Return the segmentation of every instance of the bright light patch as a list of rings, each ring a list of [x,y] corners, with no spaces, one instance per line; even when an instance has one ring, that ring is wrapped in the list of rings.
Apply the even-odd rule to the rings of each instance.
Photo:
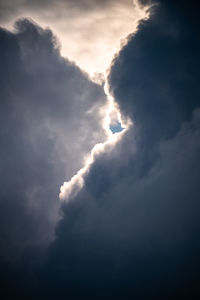
[[[136,31],[138,21],[142,19],[146,16],[146,11],[139,6],[136,1],[126,0],[110,0],[104,1],[98,0],[84,0],[80,1],[62,0],[46,2],[44,9],[38,9],[37,4],[31,6],[31,1],[26,1],[16,0],[17,9],[12,15],[1,24],[12,30],[13,20],[15,18],[26,17],[31,18],[43,27],[50,27],[59,39],[61,43],[61,54],[73,61],[81,68],[89,74],[91,78],[96,76],[96,73],[104,73],[109,66],[114,56],[122,47],[127,41],[126,37],[128,33]],[[12,5],[7,4],[7,9],[10,10]]]

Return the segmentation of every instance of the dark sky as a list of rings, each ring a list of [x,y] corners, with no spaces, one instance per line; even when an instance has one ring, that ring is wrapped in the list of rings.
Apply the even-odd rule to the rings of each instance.
[[[58,197],[60,187],[64,180],[69,180],[81,167],[86,156],[95,144],[106,140],[102,124],[102,107],[107,102],[102,86],[96,84],[72,62],[61,57],[56,39],[50,29],[43,29],[40,25],[25,19],[17,22],[15,33],[0,28],[0,179],[0,299],[133,299],[137,300],[156,299],[199,299],[200,239],[199,203],[200,185],[200,70],[200,37],[199,10],[196,1],[180,1],[158,0],[154,1],[141,1],[142,4],[154,4],[149,19],[141,22],[136,33],[129,36],[128,43],[113,60],[108,79],[110,91],[118,104],[123,117],[131,119],[133,124],[113,148],[99,154],[84,177],[85,185],[69,203],[61,203]]]

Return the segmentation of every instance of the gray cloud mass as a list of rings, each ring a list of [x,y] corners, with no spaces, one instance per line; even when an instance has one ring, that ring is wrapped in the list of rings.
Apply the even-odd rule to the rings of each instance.
[[[74,299],[86,298],[105,299],[185,299],[198,297],[199,255],[200,246],[198,237],[200,229],[199,218],[199,133],[199,107],[200,91],[198,82],[200,65],[199,56],[199,28],[195,26],[198,21],[190,22],[191,10],[186,7],[177,9],[176,4],[164,2],[152,9],[152,16],[149,20],[141,22],[137,33],[131,37],[128,44],[113,61],[109,79],[111,91],[119,105],[122,113],[132,119],[133,125],[111,152],[103,154],[97,158],[85,180],[85,186],[78,194],[73,203],[63,206],[64,216],[56,229],[56,238],[49,250],[49,258],[44,275],[46,284],[45,291],[61,298],[68,297]],[[48,290],[52,284],[52,289]]]
[[[113,60],[109,76],[109,87],[118,104],[124,118],[129,117],[134,124],[125,132],[123,137],[113,148],[98,155],[85,176],[85,184],[70,203],[63,203],[60,209],[61,216],[58,221],[58,189],[63,180],[72,176],[82,166],[83,158],[95,143],[104,139],[99,110],[106,101],[101,86],[93,84],[75,65],[60,57],[56,42],[50,30],[45,30],[26,20],[18,22],[16,34],[1,29],[0,36],[3,45],[0,50],[1,66],[0,72],[1,92],[1,158],[1,225],[1,278],[6,299],[20,297],[24,299],[159,299],[199,299],[199,274],[200,264],[199,257],[200,245],[199,241],[200,225],[199,219],[200,169],[200,89],[199,82],[200,58],[199,20],[196,16],[198,11],[194,1],[186,2],[160,0],[151,10],[151,18],[140,22],[137,33],[129,36],[128,43]],[[46,251],[42,252],[44,241],[48,241]],[[17,263],[11,260],[12,256],[21,258]],[[153,1],[139,1],[148,4]]]
[[[48,244],[53,237],[54,227],[59,217],[60,202],[58,198],[60,186],[66,178],[70,179],[83,165],[85,157],[94,145],[105,138],[101,123],[102,121],[99,110],[105,103],[105,96],[101,87],[94,84],[72,63],[60,57],[55,38],[50,30],[45,30],[27,20],[21,20],[16,25],[16,33],[12,33],[3,29],[0,30],[1,48],[0,52],[1,64],[0,76],[1,80],[1,119],[0,123],[1,149],[1,166],[0,170],[1,178],[1,227],[1,255],[7,259],[11,260],[23,254],[23,250],[32,245]]]

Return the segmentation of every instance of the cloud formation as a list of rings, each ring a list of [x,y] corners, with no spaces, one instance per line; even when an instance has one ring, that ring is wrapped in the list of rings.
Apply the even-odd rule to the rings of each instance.
[[[81,168],[88,153],[95,144],[105,139],[105,135],[102,125],[102,117],[100,110],[105,104],[105,95],[102,88],[91,82],[86,75],[81,72],[79,68],[66,59],[61,58],[55,38],[50,30],[45,30],[26,19],[17,22],[15,26],[16,30],[14,34],[2,28],[0,30],[1,49],[0,54],[1,66],[0,71],[1,93],[0,112],[1,166],[0,170],[1,176],[0,203],[1,219],[1,257],[9,261],[21,257],[27,248],[46,245],[51,241],[54,235],[54,227],[59,217],[60,202],[58,198],[60,186],[64,180],[70,178]]]
[[[151,10],[151,18],[141,22],[136,34],[129,36],[128,44],[124,48],[113,60],[109,78],[109,87],[119,106],[122,113],[122,118],[131,118],[132,124],[119,141],[110,151],[103,151],[96,156],[88,171],[84,175],[85,184],[73,198],[71,202],[63,203],[61,208],[62,218],[57,224],[54,241],[50,244],[43,258],[38,253],[38,247],[32,248],[18,266],[2,264],[4,289],[8,295],[15,296],[19,295],[25,299],[83,299],[190,299],[199,299],[199,256],[200,246],[199,239],[200,227],[199,216],[200,110],[200,91],[199,82],[200,58],[199,19],[193,18],[196,14],[193,5],[173,1],[161,0]],[[29,192],[40,183],[42,204],[46,198],[51,211],[55,204],[54,196],[60,180],[67,173],[70,177],[81,164],[84,155],[99,138],[104,138],[104,132],[102,128],[102,116],[97,113],[105,100],[102,88],[94,84],[76,67],[68,61],[61,58],[55,44],[55,40],[50,31],[45,31],[27,21],[18,24],[18,34],[13,34],[2,29],[1,41],[5,40],[5,48],[1,55],[3,64],[2,83],[5,90],[3,99],[12,99],[2,104],[2,140],[5,146],[2,155],[10,155],[5,161],[3,191],[9,197],[6,203],[13,203],[19,198],[16,206],[21,214],[29,236],[30,231],[26,224],[35,230],[35,223],[40,224],[38,215],[32,213],[38,222],[33,223],[25,207],[24,185]],[[14,224],[20,224],[15,210],[13,214],[14,218],[2,213],[2,228],[17,228],[7,224],[8,220],[17,220]],[[12,235],[4,230],[4,236],[15,245],[17,236],[13,229]],[[24,182],[16,187],[15,179]],[[38,196],[32,192],[34,203]],[[44,205],[44,213],[48,215],[46,210],[48,206]],[[11,281],[13,290],[8,289]],[[139,2],[150,4],[149,0]],[[14,274],[21,273],[20,279]],[[7,171],[14,167],[15,172]],[[19,75],[13,77],[13,71]],[[40,203],[39,212],[43,212]],[[21,244],[25,245],[23,236]],[[6,211],[3,206],[1,212]]]
[[[199,206],[199,149],[200,120],[199,107],[200,91],[198,82],[200,65],[199,54],[199,29],[194,26],[196,22],[189,22],[192,12],[183,6],[183,10],[177,9],[176,5],[161,2],[159,6],[154,7],[151,18],[147,21],[142,22],[137,33],[130,37],[129,43],[114,60],[109,78],[110,88],[124,116],[132,119],[133,125],[111,152],[105,152],[96,158],[85,178],[85,185],[71,203],[63,206],[63,218],[57,227],[56,238],[49,251],[49,257],[44,274],[46,293],[51,293],[52,297],[79,299],[83,296],[87,298],[108,299],[177,299],[182,297],[193,298],[198,296],[199,240],[200,225],[198,216]]]

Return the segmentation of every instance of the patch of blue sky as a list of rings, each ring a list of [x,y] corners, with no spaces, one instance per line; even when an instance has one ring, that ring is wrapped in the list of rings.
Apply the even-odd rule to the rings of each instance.
[[[111,130],[113,134],[120,132],[124,130],[124,128],[122,127],[120,122],[115,123],[114,125],[110,125],[110,130]]]

